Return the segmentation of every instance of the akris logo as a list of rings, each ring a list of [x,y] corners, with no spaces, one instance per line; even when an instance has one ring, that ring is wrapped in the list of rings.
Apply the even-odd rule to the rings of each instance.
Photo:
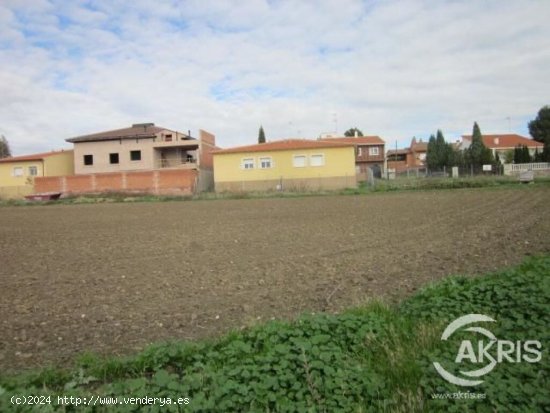
[[[460,370],[461,378],[448,371],[438,362],[433,362],[434,367],[441,376],[450,383],[461,386],[475,386],[484,382],[479,378],[491,372],[497,364],[503,362],[518,363],[522,362],[533,363],[539,362],[542,358],[542,345],[540,341],[536,340],[517,341],[501,340],[497,339],[493,333],[484,327],[468,325],[483,322],[495,322],[493,318],[480,314],[468,314],[457,319],[450,323],[442,333],[441,339],[445,341],[454,333],[464,327],[464,331],[471,332],[482,336],[477,340],[462,340],[454,362],[460,364],[467,362],[476,365],[484,366],[473,370]]]

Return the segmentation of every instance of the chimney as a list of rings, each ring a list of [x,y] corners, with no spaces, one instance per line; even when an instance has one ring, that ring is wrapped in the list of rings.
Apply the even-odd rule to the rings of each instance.
[[[358,138],[356,137],[358,137],[358,132],[356,128],[354,132],[354,137]]]

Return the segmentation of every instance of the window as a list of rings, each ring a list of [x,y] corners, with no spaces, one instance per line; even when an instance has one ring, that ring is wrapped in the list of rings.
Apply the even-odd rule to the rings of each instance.
[[[310,155],[310,164],[312,167],[317,166],[323,166],[324,164],[324,156],[325,155],[321,154]]]
[[[38,168],[35,166],[29,166],[28,171],[29,176],[37,176],[38,174]]]
[[[141,161],[141,150],[134,150],[130,151],[130,157],[131,161]]]
[[[245,169],[254,169],[254,159],[252,158],[246,158],[242,160],[242,168]]]
[[[167,142],[171,142],[172,140],[172,134],[166,134],[165,137],[165,141]]]
[[[272,159],[269,157],[263,157],[259,159],[260,167],[262,169],[267,169],[272,168]]]
[[[15,177],[19,177],[23,176],[23,168],[21,167],[14,167],[13,170],[13,176]]]
[[[84,155],[83,157],[84,165],[89,166],[93,165],[94,161],[93,160],[93,155]]]
[[[362,155],[362,147],[358,147],[358,152],[357,154],[360,158]]]
[[[379,147],[370,147],[369,150],[369,155],[372,156],[378,156],[379,154]]]
[[[110,153],[109,157],[110,163],[111,164],[119,164],[119,154],[117,153]]]
[[[293,166],[296,167],[305,167],[306,165],[306,156],[304,155],[295,155],[293,158]]]

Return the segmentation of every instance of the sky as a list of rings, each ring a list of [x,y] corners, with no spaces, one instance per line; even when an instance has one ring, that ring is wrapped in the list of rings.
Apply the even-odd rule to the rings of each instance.
[[[149,122],[196,136],[199,128],[215,133],[218,146],[227,147],[256,143],[260,124],[264,127],[268,141],[293,137],[316,138],[325,133],[338,134],[357,126],[365,135],[380,135],[390,148],[407,146],[413,136],[426,139],[440,128],[449,142],[471,131],[475,120],[483,133],[518,133],[528,137],[527,124],[543,105],[550,104],[550,0],[389,1],[323,0],[316,1],[212,0],[109,0],[0,0],[0,133],[6,136],[15,155],[70,147],[66,138]]]

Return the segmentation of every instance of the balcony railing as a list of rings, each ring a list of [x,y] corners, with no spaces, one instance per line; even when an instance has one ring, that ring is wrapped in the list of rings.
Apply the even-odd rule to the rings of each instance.
[[[194,168],[196,165],[196,159],[168,158],[164,158],[166,159],[161,159],[156,162],[156,169],[171,168]]]

